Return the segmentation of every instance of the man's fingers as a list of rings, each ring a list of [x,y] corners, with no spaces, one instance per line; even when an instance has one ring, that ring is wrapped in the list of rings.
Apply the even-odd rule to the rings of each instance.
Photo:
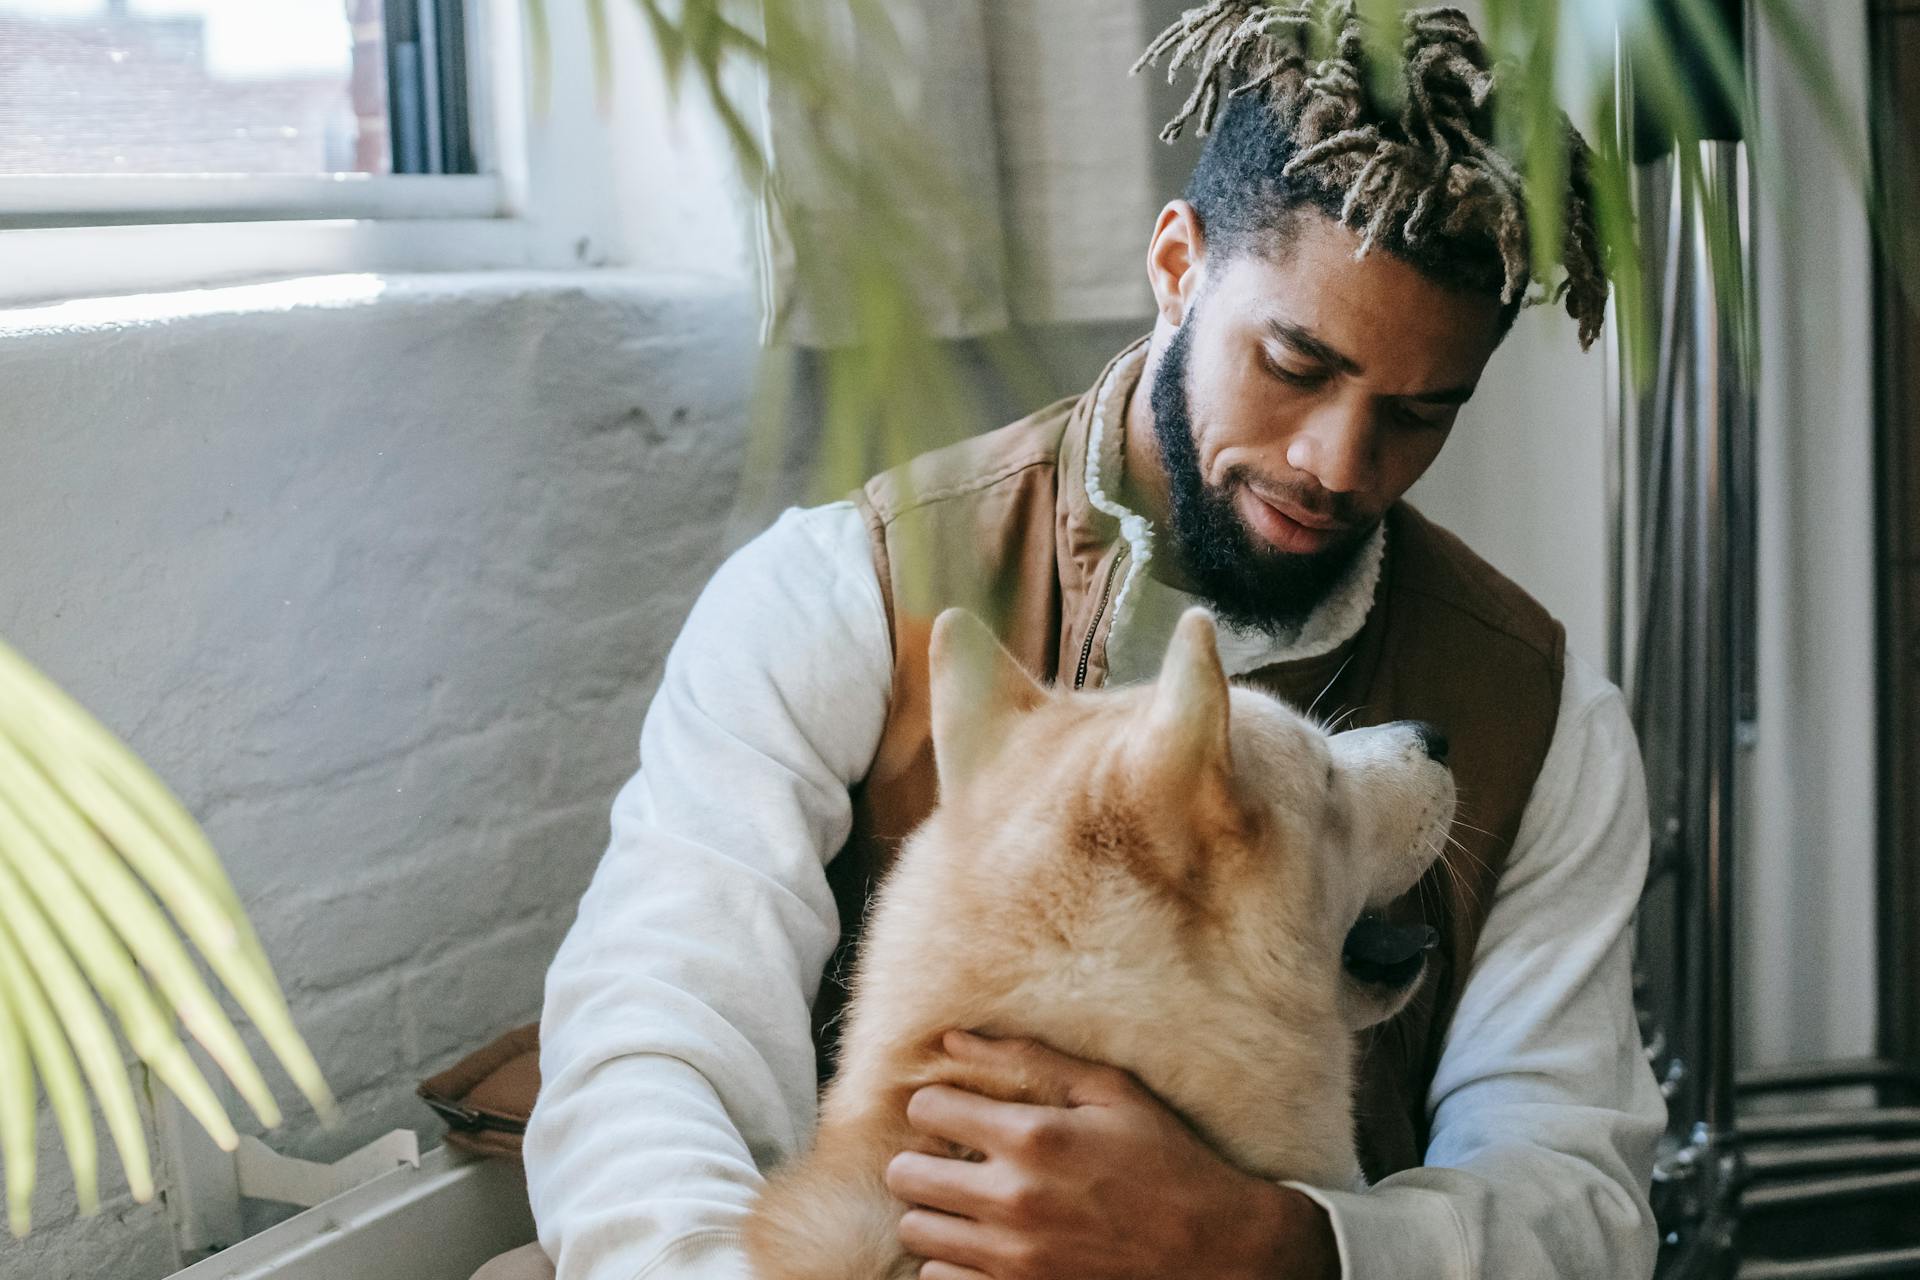
[[[885,1184],[892,1195],[905,1202],[965,1217],[979,1218],[991,1209],[993,1202],[993,1180],[997,1175],[980,1163],[907,1151],[894,1156],[885,1170]]]
[[[988,1274],[968,1267],[964,1267],[936,1260],[932,1260],[923,1264],[918,1274],[919,1280],[993,1280]]]
[[[898,1230],[899,1243],[910,1253],[955,1267],[985,1270],[991,1267],[999,1229],[989,1227],[966,1218],[917,1207],[902,1215]]]
[[[947,1085],[934,1084],[919,1088],[908,1101],[907,1120],[917,1131],[990,1155],[1031,1147],[1037,1135],[1058,1126],[1060,1113],[1054,1108],[999,1101]]]
[[[958,1061],[992,1068],[1029,1079],[1050,1081],[1057,1087],[1043,1092],[1066,1095],[1069,1105],[1101,1105],[1121,1100],[1140,1088],[1131,1075],[1110,1065],[1070,1056],[1038,1041],[1026,1038],[995,1039],[956,1029],[945,1034],[942,1044],[947,1053]]]

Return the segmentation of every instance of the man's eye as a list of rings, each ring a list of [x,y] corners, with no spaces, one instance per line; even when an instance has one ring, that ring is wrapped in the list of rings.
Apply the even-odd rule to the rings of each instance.
[[[1450,424],[1450,418],[1445,415],[1429,417],[1404,406],[1396,406],[1391,415],[1396,423],[1410,429],[1419,430],[1445,430]]]
[[[1325,383],[1327,375],[1323,369],[1302,370],[1290,369],[1267,356],[1262,355],[1262,363],[1269,374],[1283,382],[1296,387],[1313,387]]]

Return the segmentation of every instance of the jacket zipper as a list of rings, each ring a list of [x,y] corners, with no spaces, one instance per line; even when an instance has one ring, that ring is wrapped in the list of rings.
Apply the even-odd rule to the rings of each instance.
[[[1100,622],[1111,595],[1114,581],[1122,561],[1128,557],[1123,552],[1116,555],[1107,575],[1101,596],[1084,643],[1073,686],[1076,691],[1083,688],[1088,671],[1091,653]]]

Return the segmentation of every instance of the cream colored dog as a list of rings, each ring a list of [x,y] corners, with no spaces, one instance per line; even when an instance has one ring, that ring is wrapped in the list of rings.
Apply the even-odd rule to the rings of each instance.
[[[1360,1182],[1352,1125],[1350,1032],[1398,1010],[1342,975],[1342,944],[1358,916],[1410,889],[1439,852],[1454,812],[1451,774],[1430,756],[1417,726],[1390,725],[1332,735],[1272,697],[1226,683],[1209,616],[1196,609],[1181,620],[1155,685],[1090,693],[1051,692],[1032,681],[975,617],[952,609],[935,622],[931,654],[933,736],[942,803],[905,845],[866,922],[836,1077],[825,1096],[814,1148],[775,1175],[748,1224],[747,1243],[761,1280],[908,1280],[919,1267],[895,1239],[904,1206],[884,1188],[884,1168],[898,1151],[935,1149],[905,1121],[907,1100],[919,1086],[942,1081],[1015,1101],[1061,1104],[1015,1082],[974,1080],[939,1048],[947,1029],[1036,1038],[1064,1052],[1128,1069],[1237,1166],[1257,1175],[1346,1188]]]

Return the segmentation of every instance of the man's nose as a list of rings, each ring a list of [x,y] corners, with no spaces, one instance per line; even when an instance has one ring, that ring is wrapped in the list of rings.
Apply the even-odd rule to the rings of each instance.
[[[1369,492],[1375,483],[1374,432],[1369,413],[1357,398],[1351,402],[1329,404],[1311,416],[1287,447],[1286,460],[1291,468],[1312,475],[1322,489],[1334,493]]]

